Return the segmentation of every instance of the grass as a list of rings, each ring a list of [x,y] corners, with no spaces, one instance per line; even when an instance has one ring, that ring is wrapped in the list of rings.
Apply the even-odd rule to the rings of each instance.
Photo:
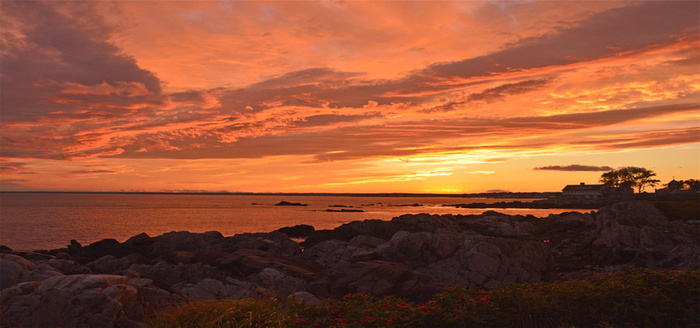
[[[696,220],[700,220],[700,201],[696,198],[691,200],[673,201],[654,201],[653,204],[667,217],[672,220],[679,220],[683,221]]]
[[[339,300],[326,300],[324,306],[307,305],[289,301],[281,302],[272,296],[262,299],[248,299],[236,301],[203,301],[190,303],[181,307],[161,312],[148,323],[152,327],[700,327],[700,271],[654,271],[626,267],[612,275],[592,275],[580,280],[528,284],[524,283],[486,289],[449,288],[425,303],[414,303],[395,297],[374,297],[364,294],[350,294]]]

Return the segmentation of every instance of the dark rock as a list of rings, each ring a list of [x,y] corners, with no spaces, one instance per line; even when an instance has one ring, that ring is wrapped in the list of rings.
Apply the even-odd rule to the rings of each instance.
[[[335,239],[342,241],[348,241],[359,235],[366,235],[389,240],[388,239],[400,229],[391,222],[379,220],[366,220],[362,221],[354,221],[340,226],[332,230],[318,230],[300,244],[305,247],[310,247],[324,240]]]
[[[274,205],[277,206],[307,206],[307,204],[297,203],[290,202],[286,201],[281,201],[278,203]]]
[[[36,268],[35,264],[19,256],[12,254],[0,254],[0,290],[7,288],[19,282],[21,277],[25,271],[32,270]]]
[[[287,235],[291,238],[304,238],[309,236],[315,232],[315,228],[310,225],[303,224],[290,227],[286,227],[278,229],[277,231],[283,233]]]
[[[444,289],[447,285],[430,275],[410,270],[402,264],[382,261],[356,262],[346,267],[334,268],[325,271],[322,278],[309,284],[309,290],[317,295],[329,296],[338,298],[349,293],[365,293],[379,296],[392,295],[405,298],[414,301],[425,301],[429,299],[436,293]]]
[[[234,236],[225,238],[225,240],[220,247],[212,247],[208,249],[254,249],[267,251],[269,252],[286,256],[293,256],[299,254],[301,251],[299,244],[289,238],[291,237],[281,232],[276,231],[269,233],[250,233],[238,234]]]
[[[697,228],[690,228],[687,224],[677,221],[670,222],[656,207],[646,202],[627,202],[615,204],[601,209],[595,216],[596,229],[588,234],[586,241],[590,243],[593,260],[599,264],[619,264],[628,263],[649,268],[671,268],[680,267],[697,269],[700,265],[697,260],[700,256],[699,236]]]
[[[41,282],[20,284],[10,290],[15,294],[11,297],[5,297],[4,291],[1,309],[4,322],[11,323],[11,326],[42,327],[111,327],[115,325],[127,327],[139,326],[145,318],[145,313],[159,308],[158,302],[173,304],[175,300],[170,296],[161,295],[157,300],[151,295],[158,292],[152,287],[142,287],[131,285],[126,277],[111,275],[70,275],[49,278]]]

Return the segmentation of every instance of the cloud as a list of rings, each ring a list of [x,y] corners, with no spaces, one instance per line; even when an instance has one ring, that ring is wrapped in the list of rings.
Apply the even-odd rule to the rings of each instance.
[[[440,61],[429,55],[432,49],[411,44],[424,65],[388,79],[350,66],[333,66],[333,62],[345,62],[342,56],[318,63],[305,57],[280,66],[278,74],[269,74],[270,68],[243,83],[198,89],[170,89],[155,73],[138,66],[146,60],[138,60],[116,44],[119,24],[110,25],[91,2],[10,2],[3,5],[3,19],[11,33],[2,34],[8,46],[3,49],[0,76],[2,83],[2,156],[9,158],[70,160],[87,158],[148,159],[270,158],[277,156],[304,156],[302,164],[389,158],[402,158],[412,165],[421,162],[414,157],[429,157],[433,166],[450,157],[463,159],[483,151],[491,152],[485,161],[501,162],[518,154],[538,154],[569,150],[608,151],[697,143],[699,132],[691,120],[697,117],[697,78],[688,67],[697,57],[697,2],[659,2],[625,3],[606,11],[588,9],[574,22],[564,20],[522,37],[515,33],[506,38],[510,42],[489,47],[489,53],[457,52]],[[286,16],[277,11],[276,17],[299,25],[294,32],[318,37],[320,49],[337,49],[347,42],[328,39],[323,24],[302,25],[304,15]],[[310,43],[269,44],[267,38],[286,31],[279,26],[257,38],[269,48],[264,56],[302,56],[289,49]],[[488,2],[486,10],[500,22],[516,22],[527,5],[510,3],[498,6]],[[394,36],[401,36],[400,29],[391,31],[363,28],[363,35],[383,34],[368,41],[377,50],[387,46]],[[207,31],[216,31],[216,24],[233,24],[228,20],[206,20],[193,8],[185,15]],[[213,49],[247,47],[244,41],[212,44]],[[109,174],[111,170],[74,170],[78,174]],[[21,164],[5,166],[13,173],[24,168]],[[164,37],[153,44],[173,42]],[[350,31],[336,30],[350,38]],[[401,22],[381,21],[387,26]],[[665,126],[659,120],[674,121]]]
[[[119,173],[118,171],[110,170],[106,170],[103,169],[99,170],[82,170],[70,171],[70,173],[75,174],[83,175],[100,174],[104,174]]]
[[[420,74],[430,79],[439,78],[465,78],[512,72],[556,65],[565,65],[577,62],[588,61],[631,51],[636,51],[651,46],[673,42],[680,36],[677,32],[684,31],[691,35],[698,32],[697,13],[700,8],[700,4],[696,2],[668,1],[669,2],[649,1],[609,10],[587,17],[568,28],[561,29],[558,33],[551,33],[522,40],[509,45],[503,50],[486,55],[455,62],[434,64]]]
[[[93,3],[85,2],[28,2],[16,1],[3,4],[2,17],[8,27],[3,36],[8,45],[3,49],[0,79],[3,91],[0,95],[0,101],[5,109],[0,114],[3,122],[32,121],[51,116],[50,112],[70,113],[86,110],[93,110],[101,102],[114,113],[125,113],[122,108],[140,104],[158,104],[162,90],[159,79],[152,73],[139,68],[134,58],[124,55],[120,49],[107,41],[112,29],[103,22]],[[87,100],[94,106],[85,106]]]
[[[526,93],[534,90],[541,89],[549,83],[550,79],[538,79],[536,80],[529,80],[513,83],[504,84],[494,88],[490,88],[478,93],[471,94],[467,97],[467,101],[492,101],[502,99],[507,95],[514,95]]]
[[[596,166],[576,164],[572,164],[563,166],[559,165],[552,165],[541,167],[537,167],[532,170],[540,170],[563,171],[609,171],[614,169],[609,166]]]
[[[37,172],[29,171],[28,168],[29,164],[22,162],[13,162],[6,160],[0,159],[0,173],[7,174],[34,174]]]

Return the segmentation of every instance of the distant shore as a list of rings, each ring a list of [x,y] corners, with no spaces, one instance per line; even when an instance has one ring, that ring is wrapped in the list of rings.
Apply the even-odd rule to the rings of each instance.
[[[439,197],[462,198],[530,198],[534,199],[541,198],[547,198],[553,196],[561,195],[561,192],[507,192],[485,193],[306,193],[264,192],[208,192],[204,191],[170,192],[166,191],[158,192],[124,191],[0,191],[0,194],[5,193],[41,193],[64,194],[144,194],[167,195],[231,195],[260,196],[329,196],[356,197]]]

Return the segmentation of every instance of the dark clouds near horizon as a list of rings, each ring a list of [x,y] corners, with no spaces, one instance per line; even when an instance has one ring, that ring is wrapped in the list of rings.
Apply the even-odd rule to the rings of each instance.
[[[552,165],[541,167],[537,167],[532,170],[565,171],[610,171],[614,169],[609,166],[598,166],[590,165],[572,164],[570,165]]]

